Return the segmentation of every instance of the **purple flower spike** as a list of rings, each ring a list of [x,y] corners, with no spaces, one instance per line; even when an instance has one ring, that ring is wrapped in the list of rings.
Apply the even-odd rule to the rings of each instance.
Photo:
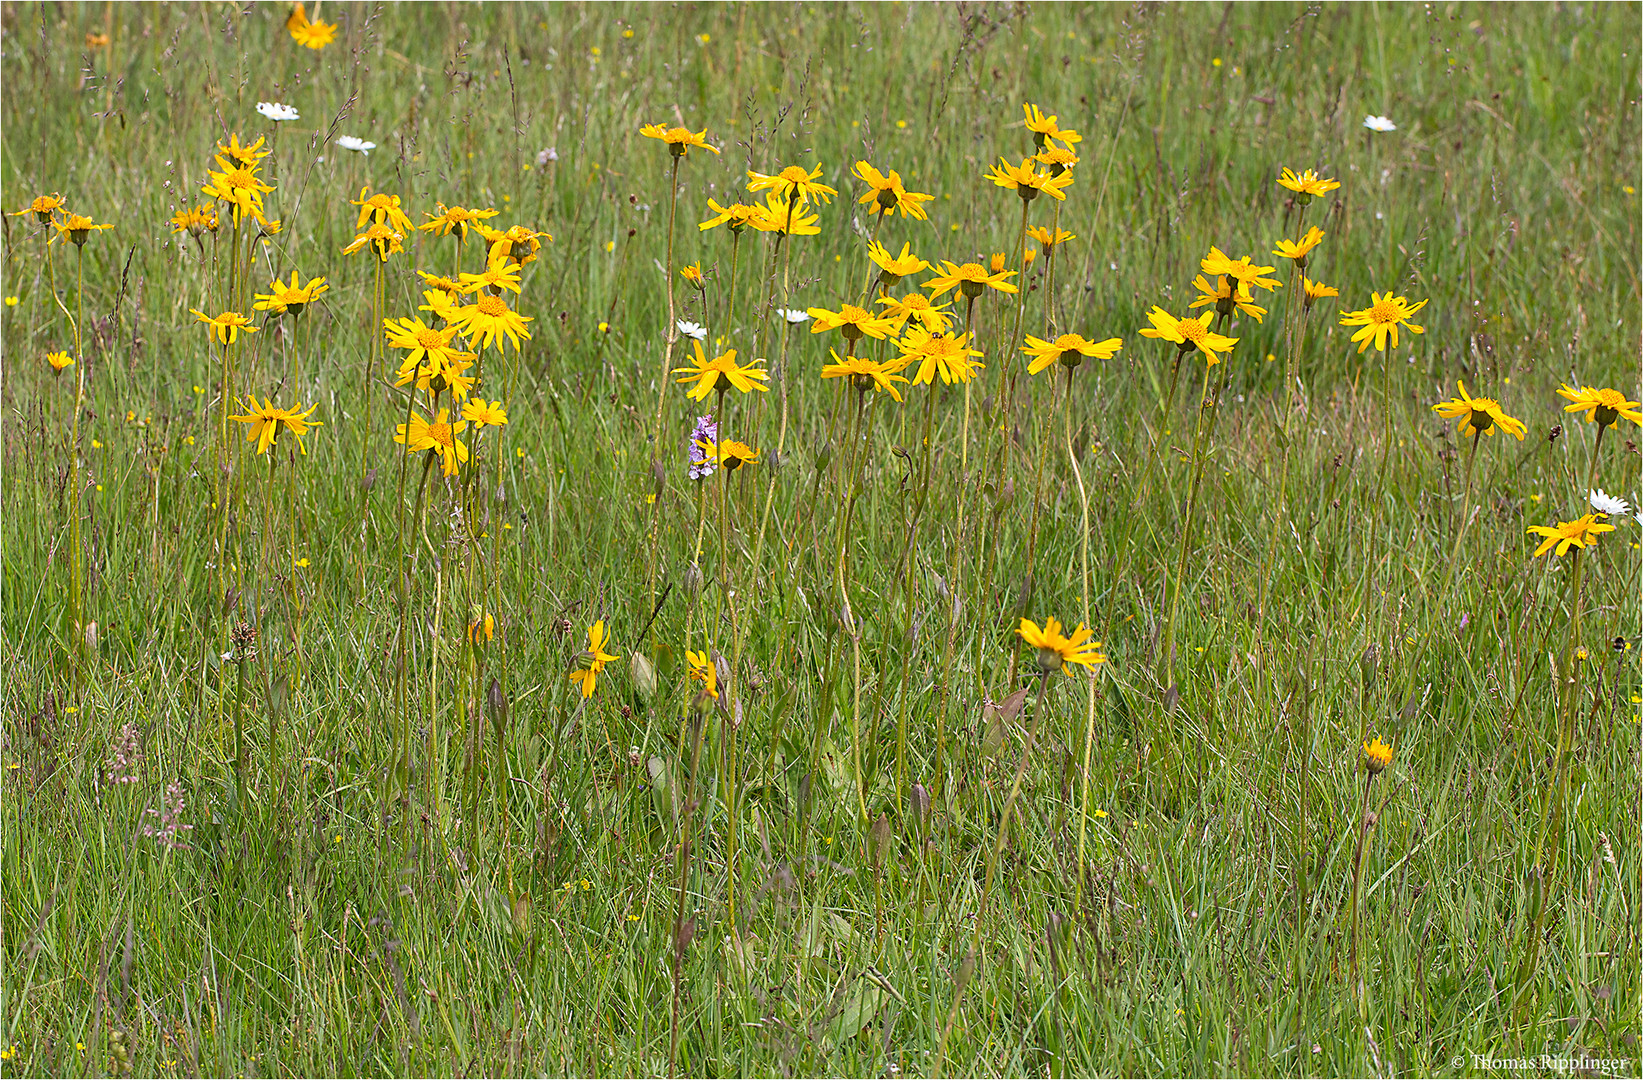
[[[689,446],[689,477],[694,480],[701,479],[711,474],[717,463],[702,450],[700,443],[716,444],[718,440],[718,426],[710,414],[698,418],[692,431]]]

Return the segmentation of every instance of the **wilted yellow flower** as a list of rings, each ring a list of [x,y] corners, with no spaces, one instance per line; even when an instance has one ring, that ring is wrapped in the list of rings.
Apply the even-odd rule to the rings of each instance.
[[[1394,755],[1393,748],[1380,740],[1378,736],[1362,744],[1363,759],[1366,770],[1372,774],[1377,774],[1390,765]]]
[[[895,284],[903,278],[929,268],[930,263],[910,253],[910,244],[904,243],[899,255],[892,256],[887,248],[875,242],[870,242],[869,257],[881,270],[881,277],[886,284]]]
[[[382,262],[386,262],[390,254],[403,252],[403,234],[380,222],[373,222],[342,250],[344,254],[352,254],[369,245]]]
[[[1281,257],[1292,259],[1300,266],[1304,267],[1307,255],[1313,250],[1326,234],[1313,225],[1299,241],[1279,240],[1273,253]]]
[[[1041,148],[1051,139],[1058,139],[1069,146],[1074,145],[1081,141],[1081,136],[1075,130],[1059,128],[1058,117],[1054,115],[1045,116],[1037,105],[1024,103],[1025,125],[1034,135],[1035,144]]]
[[[356,225],[356,232],[362,229],[371,221],[392,226],[398,233],[407,234],[413,231],[413,224],[403,210],[398,196],[380,192],[369,196],[370,186],[366,185],[360,190],[360,198],[349,202],[361,208]]]
[[[714,216],[698,224],[699,231],[705,231],[721,224],[728,224],[732,231],[739,232],[753,222],[754,218],[761,213],[762,208],[735,202],[723,207],[710,197],[707,201],[709,209],[714,212]]]
[[[1252,296],[1246,287],[1221,275],[1215,276],[1215,283],[1212,287],[1200,274],[1194,280],[1193,285],[1201,294],[1189,305],[1189,309],[1214,305],[1218,314],[1229,312],[1234,307],[1255,319],[1259,324],[1268,310],[1253,303]]]
[[[66,201],[58,192],[47,195],[41,195],[32,200],[29,205],[15,212],[11,212],[9,216],[21,216],[31,213],[35,214],[39,224],[45,226],[50,224],[54,212],[66,206]]]

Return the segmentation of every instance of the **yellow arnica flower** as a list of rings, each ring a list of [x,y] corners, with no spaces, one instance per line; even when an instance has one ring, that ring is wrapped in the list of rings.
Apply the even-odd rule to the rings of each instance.
[[[394,384],[401,387],[414,379],[417,389],[430,391],[433,395],[448,389],[456,401],[465,400],[478,379],[467,373],[475,358],[474,353],[456,353],[448,355],[430,352],[424,357],[420,365],[412,362],[402,363]]]
[[[315,21],[311,21],[307,18],[303,4],[299,2],[295,6],[287,20],[286,27],[293,40],[298,44],[311,49],[318,50],[335,40],[338,25]]]
[[[1093,632],[1081,623],[1070,637],[1064,635],[1062,625],[1054,618],[1047,619],[1042,629],[1030,619],[1023,617],[1017,630],[1018,636],[1038,650],[1037,660],[1040,671],[1046,674],[1059,668],[1070,678],[1074,673],[1071,665],[1078,664],[1090,673],[1108,658],[1100,652],[1101,643],[1090,641]]]
[[[889,393],[897,403],[903,400],[896,386],[896,382],[907,383],[907,379],[897,373],[901,366],[897,361],[879,362],[864,357],[854,356],[840,359],[836,351],[830,350],[834,363],[823,366],[821,373],[823,379],[848,377],[857,390],[864,392],[868,389],[876,389]]]
[[[254,294],[254,309],[282,313],[298,314],[311,302],[329,289],[324,277],[313,278],[305,285],[301,284],[297,271],[293,270],[289,285],[276,277],[270,285],[270,294]]]
[[[1521,421],[1507,415],[1495,399],[1489,398],[1472,398],[1465,389],[1463,382],[1457,381],[1460,397],[1433,406],[1434,411],[1444,418],[1461,418],[1459,433],[1463,436],[1476,437],[1483,434],[1492,434],[1497,423],[1503,431],[1514,436],[1521,442],[1525,437],[1526,425]]]
[[[66,205],[66,199],[58,193],[37,196],[30,204],[15,212],[11,212],[9,216],[21,216],[31,213],[35,214],[39,224],[43,226],[50,224],[53,213]]]
[[[883,316],[894,321],[899,328],[911,318],[931,332],[944,333],[950,329],[953,321],[952,317],[946,313],[951,304],[938,305],[921,292],[914,292],[900,298],[881,296],[877,302],[886,306]]]
[[[230,204],[236,226],[245,216],[261,216],[263,212],[262,195],[274,190],[273,186],[265,183],[257,176],[253,168],[240,163],[232,162],[219,155],[215,159],[216,171],[207,170],[208,181],[201,189],[202,193]]]
[[[1363,761],[1365,769],[1372,774],[1377,774],[1390,765],[1394,755],[1393,748],[1380,740],[1378,736],[1362,744]]]
[[[1304,266],[1306,257],[1327,234],[1313,225],[1299,241],[1279,240],[1273,254],[1296,261],[1300,265]]]
[[[1281,281],[1264,276],[1274,271],[1276,267],[1254,265],[1248,256],[1233,260],[1218,248],[1212,246],[1209,253],[1200,263],[1201,270],[1207,275],[1224,275],[1238,282],[1247,293],[1254,287],[1259,287],[1272,291],[1281,286]]]
[[[763,360],[754,360],[751,365],[744,366],[736,363],[737,351],[732,349],[709,360],[704,356],[701,341],[693,341],[694,361],[688,366],[672,370],[673,374],[682,376],[675,381],[681,384],[695,382],[695,386],[686,395],[693,400],[704,400],[715,388],[721,375],[732,387],[743,393],[769,390],[763,383],[768,380],[767,372],[752,365],[762,364]]]
[[[512,344],[517,352],[521,347],[521,339],[530,339],[531,335],[524,324],[532,319],[512,311],[501,297],[492,295],[481,295],[472,303],[456,310],[453,324],[459,326],[471,345],[481,349],[494,345],[501,352],[504,339]]]
[[[1202,274],[1194,279],[1193,285],[1201,294],[1189,305],[1189,309],[1214,305],[1218,314],[1234,307],[1255,319],[1259,324],[1268,310],[1253,303],[1251,294],[1245,286],[1222,275],[1216,275],[1214,287],[1208,283]]]
[[[1050,167],[1053,176],[1059,176],[1079,163],[1079,156],[1069,148],[1051,145],[1034,156],[1033,160]]]
[[[1081,135],[1070,129],[1061,129],[1058,124],[1058,117],[1054,115],[1045,116],[1037,105],[1024,103],[1025,127],[1034,133],[1036,145],[1042,146],[1050,139],[1058,139],[1070,146],[1081,142]]]
[[[724,207],[711,198],[706,202],[715,215],[698,224],[699,231],[705,231],[725,223],[735,232],[739,232],[753,222],[754,218],[761,212],[761,207],[751,206],[736,202]]]
[[[699,262],[682,267],[678,273],[694,287],[700,290],[705,288],[705,279]]]
[[[1563,410],[1568,413],[1585,412],[1588,423],[1595,422],[1601,427],[1614,426],[1621,418],[1643,425],[1643,403],[1629,401],[1623,392],[1608,388],[1598,389],[1582,386],[1577,390],[1565,384],[1557,392],[1572,403]]]
[[[1034,226],[1028,230],[1028,236],[1039,242],[1045,254],[1049,255],[1054,247],[1076,238],[1075,234],[1059,228],[1052,230],[1042,226]]]
[[[74,363],[73,358],[65,351],[47,352],[46,360],[58,375],[66,368]]]
[[[929,268],[930,263],[910,253],[910,244],[904,243],[903,247],[898,255],[892,256],[887,248],[875,242],[870,242],[869,257],[881,270],[881,278],[888,284],[895,284],[901,279]]]
[[[817,235],[820,231],[818,224],[819,215],[805,212],[801,201],[789,202],[783,193],[769,192],[763,205],[754,208],[754,213],[748,217],[748,222],[756,231],[780,233],[794,236]]]
[[[684,156],[690,147],[698,147],[719,155],[719,150],[705,141],[706,128],[695,134],[685,127],[673,127],[669,128],[656,124],[647,124],[640,128],[641,136],[657,139],[667,143],[671,153],[678,158]]]
[[[1037,172],[1033,167],[1033,158],[1023,158],[1019,166],[1012,165],[1001,157],[998,165],[993,167],[986,175],[996,186],[1015,190],[1023,200],[1032,200],[1041,192],[1046,193],[1059,200],[1065,200],[1064,190],[1072,184],[1074,176],[1068,171],[1058,175]]]
[[[399,386],[408,381],[415,370],[431,359],[436,363],[445,364],[460,360],[465,363],[472,356],[453,346],[452,342],[460,328],[454,325],[441,329],[434,329],[425,325],[419,317],[393,319],[384,319],[383,323],[388,345],[393,348],[409,350],[401,362]]]
[[[897,366],[899,370],[916,363],[919,367],[912,381],[914,385],[930,384],[938,373],[945,385],[969,382],[985,365],[973,362],[971,358],[983,356],[983,352],[968,347],[970,339],[968,335],[949,336],[944,334],[932,334],[921,326],[911,326],[898,343],[902,355]]]
[[[249,319],[237,312],[224,312],[214,318],[207,316],[198,310],[190,309],[190,313],[196,315],[198,322],[207,324],[209,337],[224,345],[235,343],[241,330],[247,333],[257,333],[257,328],[251,325]]]
[[[403,252],[403,234],[380,222],[373,222],[342,250],[344,254],[352,254],[370,245],[381,261],[385,263],[390,254]]]
[[[248,168],[256,168],[261,160],[272,153],[271,148],[265,148],[266,137],[259,137],[254,143],[240,144],[237,133],[232,133],[227,144],[217,143],[216,154],[229,158]]]
[[[1034,358],[1029,365],[1029,374],[1036,374],[1058,362],[1070,370],[1079,366],[1084,356],[1104,360],[1111,359],[1122,347],[1122,339],[1111,338],[1098,342],[1091,341],[1077,334],[1061,334],[1052,342],[1028,334],[1022,351]]]
[[[813,334],[839,330],[847,340],[854,341],[866,336],[881,340],[890,337],[896,330],[895,321],[887,317],[878,316],[867,310],[852,304],[844,304],[838,313],[819,307],[806,309],[814,321],[810,329]]]
[[[784,203],[796,200],[803,205],[814,202],[828,203],[837,192],[834,188],[815,182],[824,169],[818,164],[815,169],[807,172],[802,166],[788,166],[776,174],[770,175],[748,170],[748,191],[771,191]]]
[[[867,185],[868,191],[857,200],[858,204],[867,205],[869,214],[900,212],[903,216],[925,221],[928,217],[921,204],[933,200],[933,195],[906,191],[898,171],[892,170],[883,174],[863,159],[855,163],[852,172]]]
[[[231,416],[230,419],[247,424],[246,441],[257,441],[257,454],[264,454],[275,445],[277,435],[282,427],[290,431],[297,441],[299,449],[306,454],[302,439],[310,427],[320,426],[320,422],[307,420],[318,407],[312,405],[304,413],[299,405],[291,409],[283,409],[273,406],[271,397],[259,405],[255,395],[248,395],[245,401],[246,415]]]
[[[419,306],[417,310],[430,312],[436,317],[448,323],[456,319],[461,306],[460,301],[462,294],[460,287],[450,282],[451,288],[447,289],[440,285],[424,291],[423,296],[426,303]],[[432,279],[444,282],[449,279]]]
[[[90,218],[78,214],[65,212],[61,218],[52,220],[52,226],[57,232],[59,238],[66,238],[78,246],[84,246],[91,232],[113,228],[112,224],[97,224]]]
[[[436,203],[438,215],[424,214],[429,220],[418,226],[420,231],[429,231],[441,236],[448,235],[455,235],[459,242],[465,239],[467,229],[487,219],[497,216],[498,212],[494,207],[480,210],[455,206],[447,207],[444,203]]]
[[[1322,196],[1333,190],[1338,189],[1341,185],[1331,178],[1321,178],[1310,168],[1298,175],[1286,167],[1277,181],[1279,185],[1297,193],[1312,196]]]
[[[924,283],[924,287],[931,290],[933,299],[957,286],[964,296],[972,299],[980,295],[986,286],[1013,295],[1019,291],[1016,285],[1008,282],[1007,278],[1016,275],[1015,271],[1001,270],[992,274],[978,263],[955,264],[944,259],[939,268],[938,276]]]
[[[580,685],[583,698],[592,698],[599,675],[607,664],[618,659],[618,655],[609,654],[604,651],[611,639],[601,619],[589,628],[589,649],[578,657],[578,661],[583,667],[570,673],[570,679]]]
[[[504,258],[511,258],[522,264],[534,261],[540,248],[540,238],[552,241],[552,235],[545,231],[538,231],[522,225],[515,225],[504,231],[492,229],[480,222],[475,227],[490,245],[487,257],[489,263]]]
[[[505,426],[508,420],[503,403],[499,400],[488,402],[483,398],[469,400],[463,405],[461,414],[464,419],[478,428]]]
[[[1372,291],[1372,306],[1357,312],[1341,311],[1340,325],[1361,327],[1350,340],[1360,343],[1358,353],[1364,352],[1372,340],[1378,351],[1385,352],[1388,336],[1392,348],[1398,347],[1400,326],[1415,334],[1424,333],[1424,329],[1408,321],[1411,316],[1425,306],[1427,299],[1411,305],[1404,297],[1395,296],[1390,292],[1383,295]]]
[[[728,472],[734,471],[745,464],[754,464],[758,462],[758,451],[746,444],[733,440],[724,440],[717,443],[701,440],[694,440],[694,444],[705,456],[708,460],[716,462]]]
[[[1308,279],[1303,276],[1303,283],[1304,291],[1303,306],[1309,309],[1315,300],[1328,297],[1338,297],[1339,293],[1337,289],[1328,285]]]
[[[1207,312],[1196,318],[1178,319],[1155,305],[1148,316],[1152,326],[1140,329],[1142,336],[1174,342],[1183,353],[1198,349],[1205,354],[1210,365],[1221,362],[1222,353],[1229,352],[1239,339],[1224,336],[1207,329],[1213,313]]]
[[[494,640],[494,617],[487,612],[481,619],[477,617],[469,621],[467,628],[468,637],[471,642],[477,645]]]
[[[429,451],[439,455],[444,476],[453,476],[458,472],[459,464],[469,461],[468,447],[456,437],[466,428],[466,421],[459,420],[453,425],[449,420],[449,410],[441,408],[431,423],[412,410],[409,423],[396,425],[394,441],[406,445],[408,454]]]
[[[689,666],[689,678],[704,684],[701,693],[714,700],[719,700],[716,666],[705,652],[687,651],[686,655]]]
[[[369,196],[370,188],[367,184],[360,190],[360,198],[349,202],[361,208],[356,225],[356,233],[372,221],[389,225],[401,233],[408,234],[413,231],[413,224],[401,208],[399,196],[380,192]]]
[[[1598,522],[1596,514],[1587,514],[1573,521],[1561,522],[1555,526],[1529,526],[1527,531],[1545,538],[1535,551],[1532,557],[1538,557],[1555,548],[1555,554],[1560,557],[1566,554],[1570,547],[1584,548],[1594,543],[1597,535],[1615,529],[1615,525]]]
[[[196,237],[206,231],[216,231],[218,223],[214,207],[209,204],[184,209],[173,214],[169,220],[172,226],[173,233],[187,232]]]
[[[478,274],[461,273],[457,289],[465,295],[487,289],[494,293],[506,289],[520,295],[521,291],[520,264],[506,258],[490,262],[484,271]]]

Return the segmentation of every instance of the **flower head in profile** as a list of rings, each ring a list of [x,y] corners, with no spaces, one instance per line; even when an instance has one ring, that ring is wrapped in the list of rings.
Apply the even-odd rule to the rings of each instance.
[[[517,352],[521,347],[521,340],[530,340],[531,334],[524,324],[533,318],[522,316],[510,309],[503,298],[497,295],[483,294],[476,297],[472,303],[456,309],[453,325],[459,326],[473,348],[482,349],[494,346],[497,350],[502,351],[504,341],[511,343]]]
[[[694,339],[698,342],[705,341],[708,328],[692,321],[680,319],[676,321],[675,326],[680,335]]]
[[[1023,158],[1019,166],[1010,164],[1006,159],[1000,158],[998,165],[991,168],[985,177],[999,187],[1015,190],[1023,201],[1030,201],[1045,192],[1058,200],[1065,200],[1065,189],[1073,183],[1073,177],[1070,172],[1063,171],[1058,175],[1048,172],[1040,173],[1034,167],[1034,158]]]
[[[1082,141],[1081,135],[1073,130],[1059,127],[1057,115],[1045,115],[1036,104],[1024,103],[1025,127],[1034,134],[1035,145],[1041,148],[1051,139],[1057,139],[1070,146]]]
[[[699,262],[683,266],[678,273],[691,285],[698,290],[705,290],[706,283],[704,275]]]
[[[1632,513],[1632,509],[1625,499],[1608,494],[1601,489],[1592,489],[1588,491],[1588,503],[1596,513],[1602,516],[1615,517],[1622,517]]]
[[[714,215],[698,224],[699,231],[705,231],[723,224],[728,225],[731,230],[738,233],[752,223],[754,218],[763,210],[758,205],[751,206],[738,202],[732,202],[728,206],[719,204],[716,200],[709,198],[706,203]]]
[[[293,270],[289,284],[276,277],[273,281],[268,294],[254,294],[254,309],[279,313],[300,314],[307,305],[329,290],[326,278],[320,277],[312,279],[305,285],[301,283],[297,271]]]
[[[1497,401],[1491,398],[1472,398],[1464,388],[1464,382],[1458,381],[1459,397],[1433,405],[1434,411],[1444,418],[1461,418],[1458,434],[1468,437],[1475,437],[1485,434],[1492,434],[1497,424],[1505,432],[1514,436],[1521,442],[1525,436],[1527,426],[1521,421],[1506,414]]]
[[[795,201],[802,204],[829,203],[838,190],[817,182],[824,168],[818,164],[814,169],[808,171],[797,165],[786,167],[776,174],[763,174],[750,170],[746,173],[748,180],[747,191],[768,191],[779,197],[783,204]]]
[[[690,479],[697,480],[702,479],[711,474],[717,465],[716,458],[710,457],[703,447],[716,445],[718,437],[718,425],[711,415],[697,417],[689,439],[688,452],[689,461],[688,474]]]
[[[371,188],[367,185],[361,189],[359,199],[349,201],[360,208],[355,232],[365,228],[368,222],[375,222],[389,225],[404,235],[413,231],[413,224],[402,209],[399,197],[383,192],[369,194]]]
[[[909,382],[905,377],[896,373],[902,368],[898,361],[876,361],[860,356],[840,358],[836,351],[829,350],[834,362],[823,366],[821,373],[822,379],[849,378],[853,387],[862,392],[873,388],[888,393],[895,401],[900,402],[902,398],[895,384]]]
[[[934,200],[934,195],[906,191],[900,174],[893,169],[884,174],[864,160],[856,162],[852,171],[869,189],[857,200],[858,204],[868,206],[868,214],[889,214],[898,212],[904,216],[918,220],[927,220],[927,215],[921,204]]]
[[[754,365],[762,364],[763,360],[754,360],[749,366],[736,363],[737,350],[732,349],[711,359],[706,358],[700,341],[693,341],[694,361],[684,367],[673,369],[672,373],[682,376],[675,381],[680,384],[696,383],[686,396],[699,402],[715,389],[720,378],[742,393],[769,390],[764,384],[768,379],[768,372]]]
[[[1597,515],[1587,514],[1573,521],[1561,522],[1554,526],[1529,526],[1528,531],[1544,538],[1532,557],[1538,557],[1555,548],[1555,555],[1561,557],[1572,547],[1585,548],[1593,544],[1598,534],[1615,530],[1615,525],[1597,522]]]
[[[1209,323],[1213,315],[1209,311],[1196,318],[1178,319],[1155,305],[1148,316],[1152,325],[1141,329],[1142,336],[1169,341],[1177,345],[1181,352],[1202,351],[1211,365],[1221,362],[1223,353],[1229,352],[1239,339],[1227,337],[1209,330]]]
[[[174,233],[188,232],[191,236],[198,238],[203,232],[216,230],[218,224],[214,204],[203,204],[197,207],[182,209],[173,214],[169,220]]]
[[[262,160],[272,153],[271,148],[265,147],[266,137],[260,137],[253,143],[241,144],[236,133],[231,133],[230,138],[226,144],[222,143],[217,144],[216,154],[249,169],[259,168]]]
[[[1085,356],[1106,361],[1116,355],[1122,349],[1122,339],[1111,338],[1098,342],[1092,341],[1077,334],[1067,333],[1049,341],[1027,334],[1023,351],[1033,358],[1029,366],[1029,374],[1037,374],[1054,364],[1060,364],[1070,370],[1079,366]]]
[[[57,232],[57,239],[67,239],[78,247],[83,247],[92,232],[113,228],[112,224],[98,224],[88,217],[78,214],[65,212],[62,217],[53,219],[52,226]]]
[[[813,334],[837,330],[849,341],[859,340],[864,336],[882,340],[895,333],[896,325],[892,319],[874,314],[866,309],[850,304],[843,304],[838,312],[818,307],[808,308],[806,313],[815,320],[810,329]]]
[[[764,204],[754,207],[754,213],[748,217],[748,224],[757,231],[797,236],[816,235],[820,233],[818,214],[806,212],[802,201],[789,201],[784,194],[773,191],[767,193]]]
[[[319,50],[334,40],[338,29],[337,24],[318,21],[310,21],[306,15],[304,4],[299,1],[294,7],[286,22],[286,27],[294,42],[301,46],[315,50]]]
[[[1304,290],[1303,307],[1309,309],[1316,300],[1324,298],[1339,296],[1339,291],[1335,288],[1322,283],[1303,277],[1303,286]]]
[[[704,441],[698,444],[698,449],[709,459],[728,472],[734,471],[743,465],[758,463],[758,451],[747,444],[728,439],[721,442],[713,443]]]
[[[1201,274],[1194,279],[1193,285],[1200,294],[1189,306],[1189,310],[1213,305],[1218,314],[1229,313],[1234,307],[1255,319],[1259,324],[1268,310],[1255,304],[1249,290],[1239,282],[1230,279],[1224,275],[1217,275],[1212,286]]]
[[[548,232],[535,230],[523,225],[515,225],[503,231],[494,230],[479,222],[476,227],[489,244],[487,260],[493,262],[505,258],[511,259],[523,265],[535,260],[540,249],[542,238],[552,242],[553,236]]]
[[[1273,254],[1295,261],[1298,266],[1304,267],[1307,256],[1327,234],[1313,225],[1297,242],[1286,239],[1279,240]]]
[[[354,240],[343,248],[343,254],[352,254],[369,246],[382,262],[386,262],[390,254],[403,252],[404,234],[383,223],[373,222],[357,235]]]
[[[1363,121],[1363,127],[1375,132],[1384,133],[1397,130],[1397,125],[1387,117],[1368,114]]]
[[[258,405],[255,395],[249,395],[245,400],[246,415],[230,416],[231,419],[248,425],[246,435],[247,441],[257,441],[257,454],[263,455],[274,445],[281,429],[290,431],[302,452],[307,454],[302,439],[310,427],[320,426],[320,422],[308,420],[318,405],[311,406],[304,412],[299,405],[291,409],[283,409],[273,406],[271,398]]]
[[[465,430],[467,421],[457,420],[454,424],[449,421],[449,409],[441,408],[431,423],[413,410],[409,416],[409,423],[396,425],[395,442],[403,444],[411,454],[427,451],[438,456],[445,476],[456,476],[460,464],[469,461],[469,449],[457,436]]]
[[[1628,400],[1624,393],[1610,388],[1596,389],[1584,386],[1576,389],[1565,383],[1557,392],[1571,403],[1563,408],[1566,413],[1584,412],[1588,423],[1596,422],[1601,428],[1615,426],[1619,420],[1623,419],[1643,425],[1643,403]]]
[[[475,398],[464,402],[461,412],[462,418],[477,429],[505,426],[509,421],[502,400],[488,401],[482,398]]]
[[[521,265],[509,259],[501,259],[490,262],[481,273],[462,273],[458,283],[459,291],[464,295],[485,291],[496,294],[506,290],[521,294]]]
[[[1046,256],[1050,255],[1053,249],[1066,242],[1078,238],[1071,232],[1058,227],[1053,230],[1043,226],[1034,226],[1028,230],[1027,235],[1038,242]]]
[[[804,310],[777,308],[775,313],[790,324],[801,324],[810,320],[811,316]]]
[[[300,112],[296,108],[276,102],[258,102],[256,106],[257,112],[266,118],[275,122],[282,122],[300,120]]]
[[[695,134],[684,126],[667,127],[657,124],[646,124],[640,128],[640,135],[665,142],[674,157],[685,157],[690,147],[697,147],[719,155],[719,149],[708,144],[705,138],[706,128]]]
[[[689,668],[689,679],[703,684],[700,693],[713,700],[720,700],[717,685],[717,670],[715,664],[705,651],[699,652],[687,650],[686,655]]]
[[[68,367],[74,363],[74,359],[65,351],[48,352],[46,356],[47,363],[53,368],[54,374],[59,375]]]
[[[603,619],[594,623],[589,629],[589,648],[580,654],[577,661],[582,667],[569,673],[569,678],[580,685],[582,697],[586,699],[593,695],[599,676],[606,665],[618,659],[618,655],[606,653],[605,648],[612,641],[605,628]]]
[[[66,199],[58,193],[37,196],[29,205],[10,213],[10,216],[21,216],[32,213],[36,216],[37,222],[42,226],[50,225],[54,212],[66,206]]]
[[[1362,744],[1362,759],[1366,770],[1372,774],[1377,774],[1390,765],[1395,752],[1391,746],[1382,742],[1378,736]]]
[[[1059,668],[1069,677],[1074,675],[1072,665],[1077,664],[1091,673],[1108,658],[1100,652],[1101,643],[1091,641],[1092,631],[1081,623],[1070,636],[1064,634],[1062,626],[1055,618],[1048,618],[1042,628],[1031,620],[1023,617],[1017,630],[1018,635],[1026,642],[1038,650],[1037,662],[1040,672],[1046,675]]]
[[[901,297],[881,296],[877,302],[885,306],[884,317],[892,320],[898,329],[911,320],[934,333],[947,333],[951,328],[954,319],[948,313],[951,303],[938,305],[922,292],[916,291]]]
[[[1217,247],[1212,246],[1209,253],[1199,265],[1205,275],[1223,275],[1237,282],[1247,294],[1257,287],[1272,291],[1281,286],[1281,281],[1266,276],[1275,270],[1275,266],[1262,266],[1254,264],[1251,258],[1247,256],[1233,260]]]
[[[1034,155],[1032,160],[1049,167],[1052,176],[1058,177],[1078,164],[1080,157],[1069,147],[1050,145]]]
[[[910,244],[905,243],[898,255],[892,256],[887,248],[875,242],[870,242],[868,253],[872,262],[880,268],[880,278],[885,284],[894,285],[903,278],[929,268],[930,263],[910,253]]]
[[[943,260],[938,269],[938,276],[924,283],[924,288],[931,290],[932,298],[936,298],[957,286],[963,296],[972,299],[981,295],[983,289],[989,287],[1008,294],[1018,294],[1018,287],[1006,280],[1018,272],[1002,269],[991,273],[977,262],[958,264]]]
[[[208,329],[208,336],[222,345],[228,345],[236,342],[242,329],[245,333],[257,333],[257,328],[251,325],[250,320],[238,312],[225,312],[213,318],[208,316],[197,310],[191,309],[190,313],[197,317],[197,321],[206,325]]]
[[[920,326],[911,326],[897,343],[901,353],[898,370],[917,364],[917,370],[912,380],[913,385],[931,384],[938,373],[944,384],[967,383],[985,366],[971,359],[985,355],[980,351],[969,347],[970,337],[966,334],[952,336],[945,334],[934,334]]]
[[[1312,169],[1307,169],[1298,175],[1289,168],[1284,168],[1277,182],[1281,186],[1298,194],[1310,196],[1322,196],[1333,190],[1338,189],[1341,185],[1332,178],[1322,178]]]
[[[436,202],[437,214],[423,213],[428,220],[418,226],[418,230],[431,232],[439,236],[454,235],[460,244],[465,238],[467,230],[498,214],[495,208],[473,209],[457,206],[448,206]]]
[[[1361,327],[1352,337],[1351,341],[1359,343],[1359,353],[1365,352],[1372,340],[1378,351],[1386,351],[1388,337],[1392,348],[1398,347],[1400,327],[1416,334],[1424,333],[1424,328],[1409,321],[1428,301],[1422,300],[1412,305],[1403,297],[1372,292],[1372,306],[1356,312],[1341,311],[1340,325]]]
[[[367,157],[370,151],[378,146],[373,142],[349,135],[339,135],[334,141],[339,148],[359,153]]]

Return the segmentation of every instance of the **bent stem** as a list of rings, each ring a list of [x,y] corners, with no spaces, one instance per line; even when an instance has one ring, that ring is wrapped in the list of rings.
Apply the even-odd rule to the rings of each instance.
[[[1212,407],[1210,389],[1212,364],[1206,364],[1192,454],[1193,469],[1185,517],[1181,526],[1181,540],[1173,589],[1165,623],[1162,685],[1166,692],[1175,685],[1175,636],[1177,617],[1191,550],[1193,527],[1205,456],[1203,444],[1206,426],[1205,419]]]

